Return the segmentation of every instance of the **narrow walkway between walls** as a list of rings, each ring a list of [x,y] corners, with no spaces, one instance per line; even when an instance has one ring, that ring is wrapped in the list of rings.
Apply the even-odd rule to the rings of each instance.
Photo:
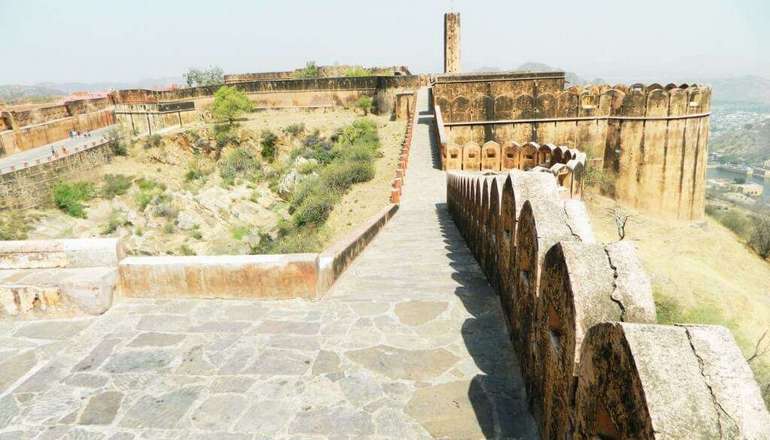
[[[150,438],[197,440],[364,438],[390,439],[439,438],[536,438],[535,425],[528,411],[517,361],[504,325],[499,301],[445,210],[445,174],[439,169],[426,88],[418,93],[418,112],[405,187],[399,212],[343,275],[327,296],[319,301],[123,300],[97,318],[20,322],[0,321],[0,438],[39,439],[79,438],[124,440]]]

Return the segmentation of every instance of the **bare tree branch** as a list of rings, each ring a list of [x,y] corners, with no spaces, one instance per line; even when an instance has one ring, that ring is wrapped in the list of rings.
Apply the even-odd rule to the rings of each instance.
[[[750,363],[755,360],[760,358],[766,354],[770,351],[770,343],[764,344],[763,346],[763,342],[766,337],[768,333],[768,329],[767,328],[759,338],[755,346],[754,352],[748,359],[747,357],[747,362]]]
[[[626,212],[619,206],[615,206],[615,207],[608,209],[608,213],[613,219],[615,223],[617,231],[618,236],[621,241],[625,238],[626,232],[626,226],[628,222],[632,217],[631,215]]]

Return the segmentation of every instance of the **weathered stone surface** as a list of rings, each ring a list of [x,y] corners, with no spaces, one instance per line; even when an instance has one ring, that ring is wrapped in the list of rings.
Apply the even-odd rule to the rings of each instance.
[[[121,340],[114,338],[110,338],[101,341],[90,353],[90,354],[73,367],[72,372],[94,370],[100,367],[103,363],[112,353],[115,347]]]
[[[108,377],[94,374],[84,373],[80,374],[76,374],[69,376],[64,379],[64,383],[71,386],[87,388],[100,388],[108,382]]]
[[[126,373],[157,370],[168,366],[175,356],[174,352],[168,351],[132,351],[119,353],[114,355],[110,358],[102,369],[109,373]]]
[[[222,395],[215,395],[207,399],[195,410],[191,416],[192,424],[196,427],[203,430],[228,431],[230,427],[248,407],[248,402],[245,396],[228,394]]]
[[[485,434],[480,425],[469,425],[463,422],[469,418],[475,418],[478,413],[489,414],[490,402],[483,396],[478,396],[469,397],[470,383],[466,381],[457,381],[439,385],[426,387],[418,389],[407,405],[405,412],[416,420],[435,438],[485,438]],[[481,405],[478,411],[474,410],[477,405]]]
[[[362,411],[345,407],[337,407],[333,408],[326,408],[312,409],[305,411],[299,412],[294,420],[290,425],[289,432],[295,434],[308,434],[331,435],[338,433],[345,433],[345,434],[358,437],[373,434],[374,428],[370,415]]]
[[[312,372],[313,375],[318,375],[340,372],[340,358],[336,353],[329,351],[321,350],[318,355],[313,365]]]
[[[410,301],[397,304],[395,308],[395,312],[401,322],[408,325],[413,326],[421,325],[436,318],[440,314],[447,309],[448,304],[444,302],[418,301]]]
[[[34,322],[28,323],[15,332],[14,336],[38,339],[43,339],[56,340],[69,338],[79,333],[89,325],[92,321],[83,319],[85,320],[55,321],[50,321]]]
[[[19,409],[12,395],[7,395],[4,397],[0,398],[0,430],[8,426],[19,412]]]
[[[576,395],[575,438],[580,440],[602,435],[617,438],[662,438],[657,433],[665,433],[665,438],[721,438],[720,417],[702,373],[700,361],[694,354],[685,328],[645,324],[605,323],[592,327],[584,340]]]
[[[129,343],[129,346],[134,347],[162,347],[173,346],[185,339],[185,335],[162,333],[149,332],[140,334]]]
[[[37,358],[34,351],[30,350],[19,354],[8,359],[0,361],[0,392],[6,391],[8,387],[25,375],[34,367],[37,362]]]
[[[270,320],[265,321],[256,328],[256,332],[261,333],[270,333],[291,334],[308,335],[317,334],[320,328],[320,324],[312,322],[288,321],[277,321]]]
[[[304,353],[286,350],[268,349],[258,355],[254,363],[243,372],[249,374],[276,375],[302,375],[310,368],[313,358]]]
[[[199,395],[199,390],[195,388],[185,388],[157,396],[153,396],[147,395],[138,400],[128,411],[121,421],[119,425],[128,428],[157,429],[169,429],[174,428],[188,410],[193,404]]]
[[[574,423],[571,419],[577,370],[580,359],[580,350],[585,334],[592,325],[607,321],[655,322],[656,315],[649,281],[640,272],[641,264],[631,245],[613,245],[612,252],[609,247],[581,242],[560,242],[551,248],[546,255],[543,268],[534,334],[535,342],[530,365],[542,365],[541,376],[528,386],[530,402],[536,418],[541,424],[541,431],[546,438],[565,438],[571,435],[570,428]],[[615,252],[622,248],[625,252]]]
[[[425,381],[437,377],[450,368],[458,361],[458,357],[442,348],[430,350],[406,350],[383,345],[379,345],[371,348],[346,352],[347,357],[371,370],[384,375],[392,379],[400,378],[410,380]]]
[[[112,423],[124,397],[122,393],[114,391],[108,391],[93,396],[89,399],[88,403],[80,417],[79,424],[84,425],[108,425]]]
[[[295,409],[286,405],[286,401],[276,401],[266,400],[253,403],[251,407],[245,412],[236,425],[235,430],[242,432],[246,432],[257,433],[265,435],[273,435],[284,429],[288,421],[295,413]]]

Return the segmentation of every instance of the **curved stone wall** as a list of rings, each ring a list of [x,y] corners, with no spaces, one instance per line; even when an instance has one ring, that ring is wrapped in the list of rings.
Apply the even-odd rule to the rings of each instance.
[[[667,326],[655,324],[655,308],[650,283],[631,242],[597,243],[582,201],[566,198],[551,174],[515,170],[501,174],[454,172],[447,173],[447,207],[492,285],[497,289],[525,381],[529,403],[543,439],[613,439],[770,438],[770,418],[752,373],[727,329],[716,326]]]
[[[705,207],[705,184],[711,88],[699,85],[632,85],[573,87],[563,90],[528,85],[524,82],[521,87],[492,91],[469,91],[460,95],[444,92],[435,98],[436,105],[440,107],[449,144],[482,143],[492,140],[505,147],[513,143],[521,145],[530,142],[561,145],[587,153],[590,166],[605,169],[614,183],[609,195],[633,207],[681,219],[698,219],[703,216]]]

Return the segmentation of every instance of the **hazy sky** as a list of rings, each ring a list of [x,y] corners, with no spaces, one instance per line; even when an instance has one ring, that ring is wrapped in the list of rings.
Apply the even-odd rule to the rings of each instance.
[[[228,73],[293,69],[312,59],[321,64],[407,65],[413,72],[439,72],[442,67],[442,12],[453,9],[461,12],[462,66],[465,71],[486,66],[512,68],[528,61],[538,61],[572,71],[590,79],[660,81],[754,74],[770,77],[770,0],[601,0],[499,0],[398,0],[376,1],[348,0],[262,0],[240,1],[216,0],[47,1],[29,0],[0,0],[0,83],[29,84],[44,81],[126,81],[180,75],[190,66],[219,65]]]

